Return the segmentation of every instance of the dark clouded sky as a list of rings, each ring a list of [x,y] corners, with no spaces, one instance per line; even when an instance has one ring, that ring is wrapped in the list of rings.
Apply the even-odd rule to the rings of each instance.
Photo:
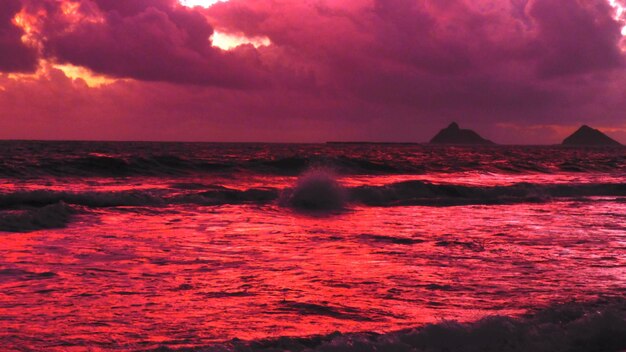
[[[235,0],[217,2],[209,0],[0,0],[0,138],[17,139],[178,140],[217,141],[324,141],[329,140],[424,141],[453,120],[499,143],[557,143],[584,122],[626,143],[626,28],[626,0]]]

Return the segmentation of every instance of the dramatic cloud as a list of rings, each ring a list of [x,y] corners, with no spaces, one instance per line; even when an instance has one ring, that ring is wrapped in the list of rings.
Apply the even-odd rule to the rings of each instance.
[[[578,74],[616,68],[624,66],[624,55],[619,46],[621,38],[621,25],[610,16],[612,10],[607,2],[598,0],[594,1],[575,1],[543,0],[534,2],[530,9],[529,14],[537,22],[539,51],[543,55],[539,67],[541,75],[549,76]]]
[[[24,44],[20,39],[24,34],[23,30],[14,24],[15,15],[20,11],[21,6],[20,0],[4,0],[0,2],[0,71],[9,72],[21,72],[34,71],[37,64],[36,50]]]
[[[232,0],[212,7],[207,11],[215,24],[233,30],[240,30],[249,35],[267,35],[272,42],[318,66],[320,73],[329,84],[368,100],[412,106],[417,111],[430,111],[436,117],[445,111],[458,110],[460,120],[468,113],[474,119],[493,119],[494,113],[505,119],[509,115],[524,115],[531,118],[541,111],[566,103],[571,96],[571,79],[589,74],[603,75],[611,70],[623,70],[624,56],[620,44],[620,25],[612,16],[612,8],[603,0],[562,2],[549,0],[500,2],[451,0],[446,1],[380,0],[355,2],[337,5],[332,2],[302,3],[291,5],[288,1]]]
[[[110,76],[132,78],[140,80],[212,85],[238,88],[256,86],[269,79],[260,64],[256,52],[248,47],[226,52],[211,46],[210,38],[214,31],[204,16],[171,0],[106,0],[93,1],[83,1],[77,11],[81,19],[75,22],[59,21],[48,23],[46,37],[44,41],[46,55],[59,62],[82,66]],[[58,14],[50,18],[63,17]]]
[[[204,2],[208,7],[187,7],[174,0],[23,0],[21,5],[14,0],[2,3],[0,72],[33,71],[38,57],[49,68],[30,79],[4,75],[0,83],[0,107],[25,116],[7,96],[26,89],[42,95],[37,124],[52,122],[53,109],[46,111],[46,103],[73,97],[73,105],[63,105],[78,120],[89,120],[79,132],[85,139],[108,130],[89,127],[111,122],[111,135],[123,125],[129,131],[124,138],[206,140],[270,140],[281,141],[343,139],[422,141],[452,120],[485,132],[488,138],[501,142],[551,143],[581,123],[588,123],[619,136],[626,127],[623,113],[626,99],[626,44],[623,33],[625,25],[624,0],[476,0],[307,0],[237,0]],[[121,81],[95,87],[54,75],[81,77],[71,72],[85,70]],[[20,12],[31,28],[14,25]],[[22,35],[27,34],[36,45],[23,44]],[[15,68],[2,61],[6,58],[25,67]],[[102,95],[115,95],[124,108]],[[227,50],[212,45],[215,38],[228,42],[219,44]],[[100,116],[96,121],[81,114]]]

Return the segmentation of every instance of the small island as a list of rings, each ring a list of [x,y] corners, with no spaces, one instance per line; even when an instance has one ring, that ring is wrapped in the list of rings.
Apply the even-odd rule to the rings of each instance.
[[[457,123],[453,122],[447,127],[435,135],[430,141],[431,144],[465,145],[493,145],[495,143],[480,136],[479,134],[472,130],[466,129],[461,129]]]
[[[583,125],[576,131],[571,135],[563,140],[562,145],[569,146],[621,146],[621,144],[600,131],[596,129],[590,127],[586,125]]]

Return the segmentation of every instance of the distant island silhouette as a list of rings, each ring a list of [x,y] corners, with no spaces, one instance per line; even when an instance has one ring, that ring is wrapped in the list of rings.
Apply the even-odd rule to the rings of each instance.
[[[621,146],[622,144],[609,137],[605,134],[598,130],[590,127],[586,125],[583,125],[576,131],[568,137],[563,140],[562,145],[569,146]]]
[[[495,143],[480,136],[479,134],[472,130],[466,129],[461,129],[456,122],[452,122],[449,126],[438,132],[430,141],[431,144],[442,144],[465,145],[493,145]]]

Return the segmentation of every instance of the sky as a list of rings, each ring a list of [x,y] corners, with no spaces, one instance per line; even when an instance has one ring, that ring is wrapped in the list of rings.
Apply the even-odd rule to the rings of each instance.
[[[356,141],[425,142],[453,120],[500,144],[551,144],[559,142],[583,123],[599,129],[626,144],[626,11],[626,0],[169,0],[1,0],[0,5],[0,139],[42,139],[301,142]]]

